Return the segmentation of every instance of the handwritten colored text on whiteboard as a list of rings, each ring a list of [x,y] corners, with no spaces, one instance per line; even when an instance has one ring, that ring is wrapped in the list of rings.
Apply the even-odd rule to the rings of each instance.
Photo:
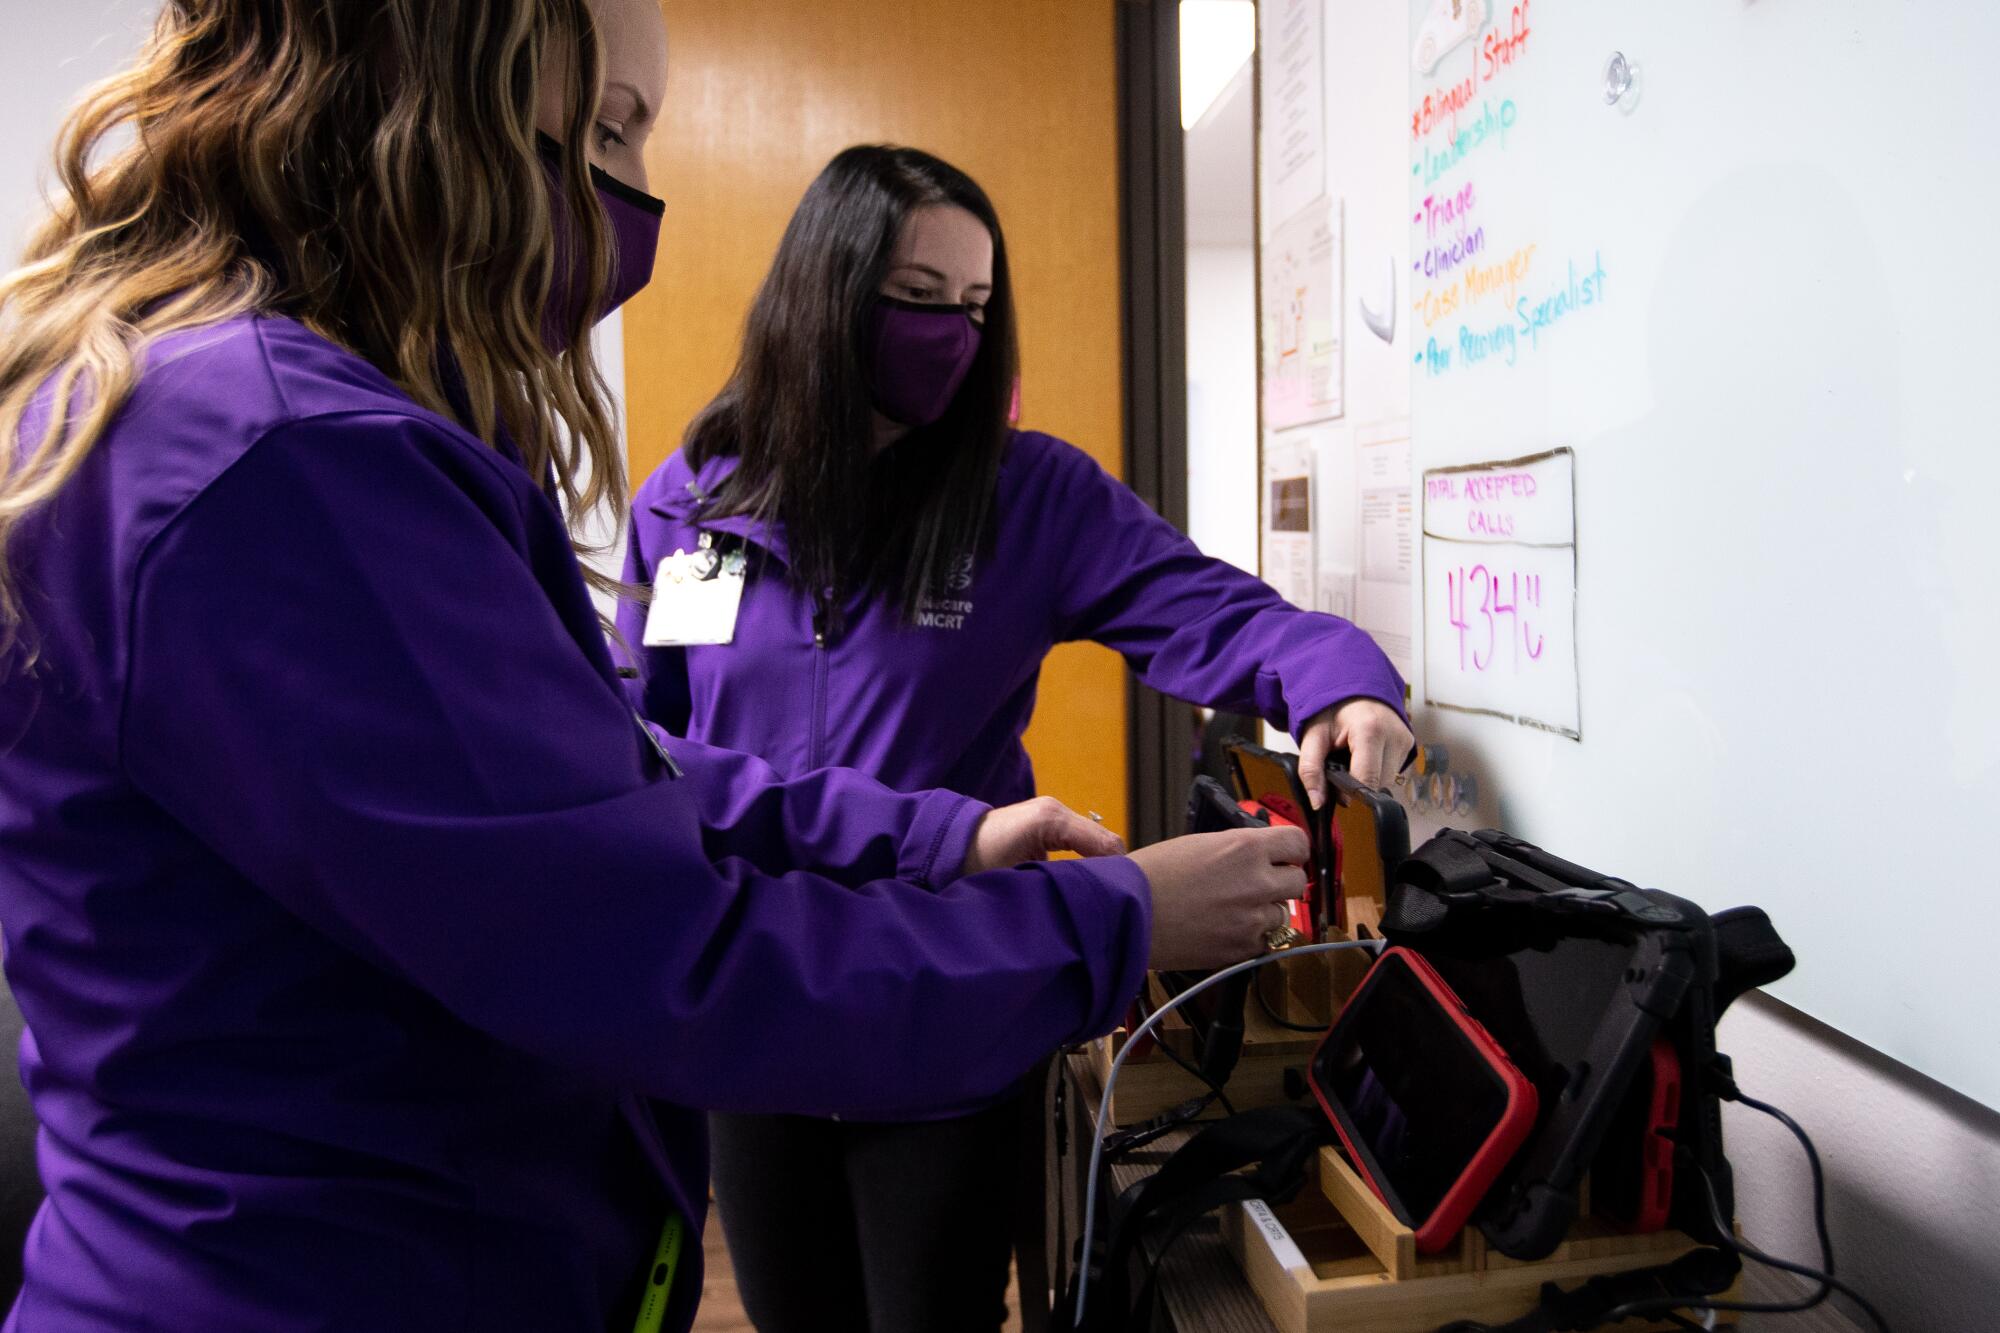
[[[1430,470],[1424,476],[1422,526],[1426,535],[1456,542],[1504,543],[1555,546],[1574,543],[1574,502],[1568,453],[1560,451],[1513,463]],[[1468,556],[1468,564],[1484,557]]]
[[[1479,85],[1487,83],[1525,54],[1531,33],[1528,20],[1529,0],[1513,6],[1507,29],[1503,33],[1498,23],[1486,33],[1481,44],[1480,59],[1473,72],[1462,80],[1438,87],[1423,96],[1412,114],[1412,138],[1421,139],[1439,127],[1447,127],[1455,139],[1458,132],[1458,116],[1472,103]]]
[[[1426,501],[1432,504],[1449,504],[1458,499],[1462,489],[1465,502],[1462,534],[1469,538],[1513,539],[1523,526],[1517,510],[1522,503],[1532,503],[1539,490],[1539,482],[1531,472],[1519,472],[1470,476],[1463,482],[1451,475],[1434,476],[1426,481]]]
[[[1499,664],[1517,672],[1542,660],[1548,643],[1540,625],[1544,603],[1542,575],[1505,564],[1481,562],[1469,566],[1446,562],[1443,571],[1446,587],[1447,616],[1457,632],[1459,670],[1485,672]]]
[[[1538,246],[1531,244],[1520,247],[1493,264],[1469,264],[1459,277],[1442,287],[1419,291],[1412,300],[1413,307],[1427,329],[1444,319],[1491,297],[1500,296],[1505,306],[1512,306],[1516,301],[1520,285],[1531,269]],[[1430,272],[1433,256],[1443,253],[1434,246],[1416,265],[1429,276],[1441,276],[1448,268],[1441,269],[1436,275]],[[1484,248],[1484,231],[1482,227],[1476,233],[1474,255]]]
[[[1492,360],[1512,367],[1524,351],[1539,350],[1545,336],[1570,317],[1605,302],[1606,273],[1601,253],[1594,253],[1592,269],[1580,271],[1574,260],[1568,262],[1563,286],[1515,297],[1513,319],[1486,324],[1466,323],[1457,330],[1455,342],[1432,335],[1413,358],[1428,376],[1437,376]]]
[[[1421,174],[1426,186],[1438,181],[1482,148],[1490,144],[1504,149],[1510,132],[1518,120],[1518,110],[1511,98],[1497,102],[1485,98],[1478,113],[1452,132],[1442,148],[1420,142],[1418,162],[1413,165],[1413,174]]]
[[[1580,736],[1575,626],[1575,547],[1500,546],[1480,549],[1426,536],[1424,540],[1424,694],[1427,704],[1484,713],[1572,736]]]
[[[1567,322],[1606,301],[1607,270],[1601,253],[1564,259],[1560,272],[1548,271],[1548,248],[1540,241],[1508,235],[1510,184],[1509,137],[1519,121],[1519,109],[1508,91],[1531,48],[1530,2],[1522,1],[1493,13],[1489,25],[1463,57],[1451,56],[1456,77],[1443,76],[1421,89],[1411,111],[1412,174],[1420,178],[1412,190],[1412,309],[1419,323],[1413,362],[1425,379],[1521,363]],[[1480,171],[1493,180],[1469,179],[1455,170],[1488,145]]]

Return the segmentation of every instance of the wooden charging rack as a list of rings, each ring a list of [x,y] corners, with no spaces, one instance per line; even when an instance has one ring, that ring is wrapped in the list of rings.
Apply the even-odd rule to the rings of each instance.
[[[1280,1333],[1428,1333],[1459,1318],[1501,1324],[1532,1310],[1546,1281],[1571,1287],[1595,1276],[1670,1262],[1699,1244],[1681,1232],[1627,1235],[1590,1216],[1586,1180],[1579,1220],[1558,1249],[1542,1261],[1519,1262],[1489,1249],[1476,1228],[1468,1225],[1456,1245],[1441,1255],[1418,1257],[1413,1232],[1388,1210],[1335,1148],[1324,1148],[1316,1161],[1316,1187],[1276,1210],[1259,1202],[1231,1206],[1221,1215],[1224,1238]],[[1286,1070],[1303,1070],[1320,1039],[1273,1024],[1254,1000],[1246,1008],[1244,1052],[1226,1088],[1237,1110],[1293,1102]],[[1266,992],[1279,1016],[1293,1022],[1316,1022],[1336,1011],[1367,969],[1363,955],[1341,953],[1300,958],[1276,966],[1287,976],[1283,992],[1272,982]],[[1136,1124],[1205,1090],[1196,1079],[1156,1051],[1135,1051],[1121,1071],[1110,1118],[1114,1125]],[[1171,1013],[1156,1030],[1161,1043],[1191,1060],[1193,1032]],[[1123,1028],[1095,1047],[1099,1087],[1113,1058],[1129,1039]],[[1619,1330],[1672,1330],[1673,1324],[1625,1322]],[[1156,980],[1148,979],[1149,1005],[1163,999]],[[1740,1299],[1741,1280],[1722,1299]]]
[[[1326,1148],[1318,1160],[1318,1191],[1307,1190],[1296,1203],[1275,1210],[1261,1203],[1240,1204],[1222,1214],[1223,1237],[1281,1333],[1428,1333],[1459,1318],[1500,1324],[1533,1310],[1545,1281],[1571,1287],[1595,1276],[1670,1262],[1698,1245],[1679,1231],[1626,1236],[1585,1215],[1554,1254],[1536,1263],[1512,1260],[1489,1249],[1476,1228],[1467,1227],[1456,1245],[1441,1255],[1418,1257],[1412,1232],[1386,1208],[1335,1149]],[[1624,1322],[1619,1329],[1670,1330],[1673,1325]],[[1740,1281],[1725,1297],[1740,1295]]]

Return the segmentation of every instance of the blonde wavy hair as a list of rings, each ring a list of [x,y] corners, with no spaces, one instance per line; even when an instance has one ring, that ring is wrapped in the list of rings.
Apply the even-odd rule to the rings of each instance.
[[[602,63],[587,0],[168,0],[135,66],[86,92],[56,142],[57,202],[29,241],[22,266],[0,280],[0,641],[12,643],[22,624],[21,598],[5,556],[18,528],[75,476],[140,377],[147,346],[162,335],[260,310],[286,315],[372,362],[422,406],[457,419],[489,443],[506,431],[535,477],[551,472],[572,515],[624,502],[624,477],[606,385],[591,355],[586,312],[600,308],[611,268],[610,248],[585,161]],[[559,67],[566,89],[562,183],[570,250],[560,256],[547,175],[535,145],[535,110],[545,71]],[[541,327],[558,264],[588,271],[564,354],[550,352]]]

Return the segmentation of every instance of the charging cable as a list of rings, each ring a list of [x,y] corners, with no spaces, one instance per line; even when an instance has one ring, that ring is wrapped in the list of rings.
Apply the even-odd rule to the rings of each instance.
[[[1073,1318],[1077,1328],[1082,1328],[1088,1288],[1101,1163],[1116,1082],[1127,1058],[1143,1038],[1152,1032],[1167,1014],[1203,992],[1233,976],[1286,959],[1352,949],[1378,951],[1386,946],[1382,939],[1368,939],[1299,946],[1272,952],[1219,971],[1172,997],[1154,1011],[1132,1032],[1112,1063],[1101,1096],[1101,1102],[1095,1119],[1093,1144],[1088,1167],[1082,1235],[1083,1246]]]
[[[1676,1153],[1676,1164],[1699,1181],[1716,1248],[1767,1267],[1804,1277],[1817,1283],[1817,1289],[1799,1300],[1766,1302],[1732,1301],[1685,1296],[1661,1296],[1629,1301],[1612,1307],[1580,1327],[1597,1328],[1635,1318],[1664,1319],[1678,1327],[1699,1330],[1715,1328],[1718,1313],[1796,1314],[1816,1308],[1835,1290],[1849,1297],[1879,1333],[1889,1333],[1887,1322],[1873,1304],[1849,1284],[1835,1277],[1832,1247],[1827,1224],[1824,1173],[1817,1151],[1803,1128],[1785,1112],[1741,1093],[1724,1062],[1718,1062],[1704,1075],[1723,1100],[1737,1102],[1779,1121],[1801,1144],[1811,1169],[1814,1221],[1820,1248],[1820,1267],[1777,1258],[1734,1236],[1734,1229],[1721,1204],[1719,1188],[1709,1172],[1684,1145]],[[1491,1333],[1491,1325],[1467,1322],[1450,1326],[1465,1333]],[[1699,1315],[1699,1324],[1686,1315]]]
[[[1835,1290],[1850,1298],[1879,1333],[1888,1333],[1888,1323],[1872,1303],[1851,1285],[1837,1278],[1827,1218],[1824,1172],[1819,1154],[1805,1130],[1788,1113],[1742,1093],[1728,1072],[1713,1069],[1709,1074],[1723,1100],[1735,1102],[1777,1120],[1797,1139],[1807,1156],[1812,1182],[1814,1220],[1820,1251],[1820,1267],[1773,1257],[1745,1241],[1735,1240],[1729,1220],[1723,1216],[1715,1183],[1687,1154],[1681,1159],[1695,1166],[1705,1194],[1710,1220],[1720,1238],[1720,1247],[1766,1267],[1801,1276],[1817,1284],[1817,1290],[1800,1300],[1781,1302],[1739,1302],[1661,1298],[1627,1303],[1610,1310],[1602,1319],[1607,1323],[1631,1317],[1645,1317],[1680,1310],[1709,1314],[1727,1312],[1787,1314],[1807,1311],[1825,1302]]]

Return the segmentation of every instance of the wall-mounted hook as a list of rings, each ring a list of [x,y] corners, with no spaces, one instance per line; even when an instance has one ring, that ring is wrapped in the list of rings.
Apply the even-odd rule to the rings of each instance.
[[[1397,263],[1392,255],[1388,262],[1388,289],[1385,313],[1379,313],[1372,308],[1365,295],[1357,297],[1359,308],[1364,324],[1386,344],[1393,344],[1395,336],[1398,306],[1397,295]]]
[[[1607,60],[1603,72],[1603,92],[1607,106],[1615,106],[1628,95],[1634,84],[1634,70],[1632,64],[1621,51],[1613,51]]]

